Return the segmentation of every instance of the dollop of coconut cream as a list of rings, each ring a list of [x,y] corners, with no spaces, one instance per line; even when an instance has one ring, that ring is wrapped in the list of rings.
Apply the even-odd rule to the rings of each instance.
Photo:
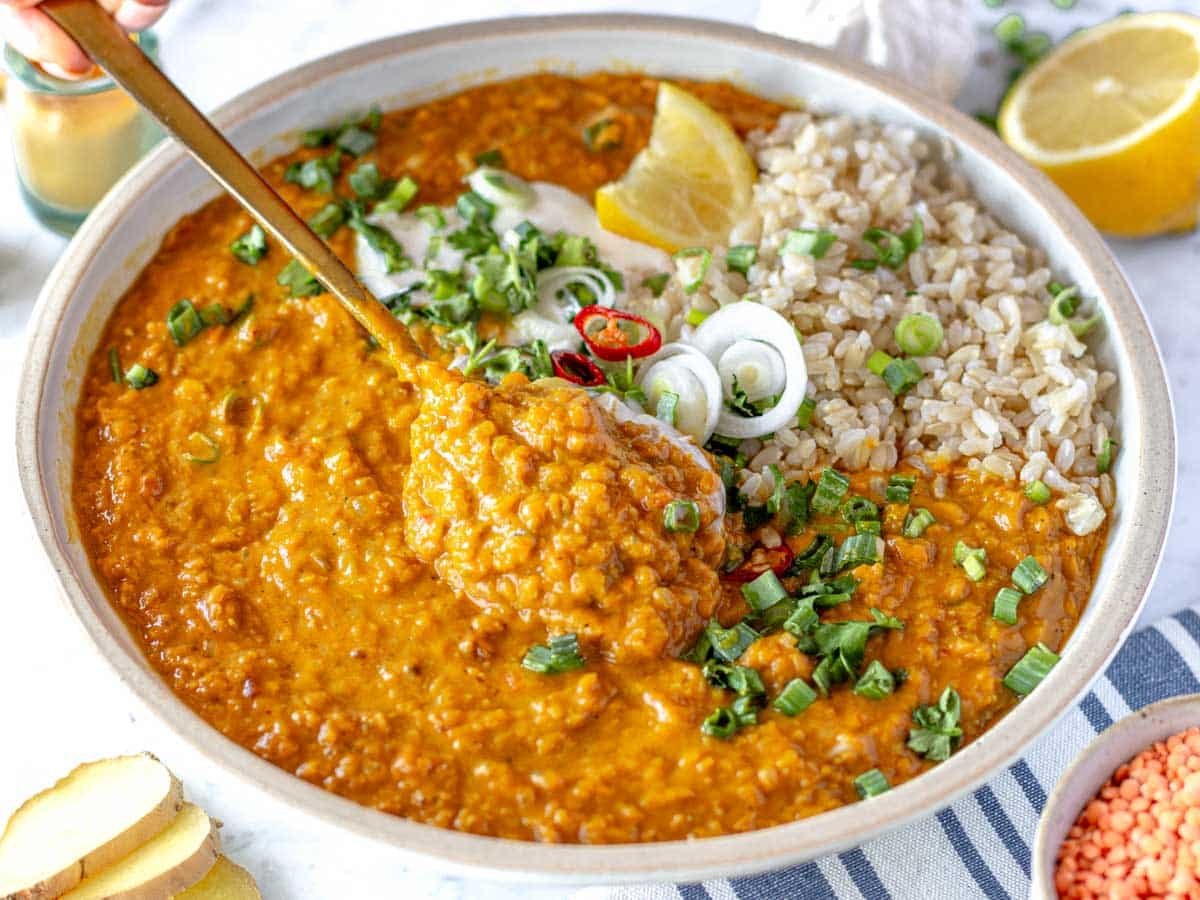
[[[534,200],[521,209],[498,206],[491,226],[506,245],[517,240],[514,228],[527,221],[549,236],[560,232],[587,237],[596,246],[600,261],[623,275],[627,285],[639,283],[645,275],[672,270],[671,259],[664,251],[608,232],[599,225],[594,208],[575,193],[561,186],[542,182],[530,182]],[[445,236],[463,227],[466,223],[454,207],[442,208],[446,227],[436,228],[425,218],[412,213],[386,212],[370,216],[368,221],[387,230],[404,249],[413,266],[401,272],[388,272],[383,256],[372,249],[362,235],[357,236],[355,253],[358,278],[380,300],[422,282],[428,269],[459,271],[464,267],[465,255],[450,245]],[[513,317],[503,337],[507,344],[523,344],[535,339],[545,340],[550,349],[574,349],[579,339],[566,312],[542,303]],[[625,291],[615,292],[618,304]]]

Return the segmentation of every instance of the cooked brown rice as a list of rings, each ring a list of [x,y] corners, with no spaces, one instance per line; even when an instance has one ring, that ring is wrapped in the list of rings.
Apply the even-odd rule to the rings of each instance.
[[[718,248],[701,290],[688,297],[674,278],[659,299],[640,291],[630,302],[665,325],[669,340],[678,335],[690,304],[708,310],[747,296],[786,314],[802,336],[815,412],[810,428],[787,430],[741,445],[750,462],[742,493],[760,497],[772,487],[768,466],[776,464],[789,477],[826,467],[890,470],[902,462],[921,468],[934,459],[957,460],[1007,481],[1041,479],[1059,494],[1071,528],[1083,534],[1099,526],[1115,495],[1111,474],[1097,474],[1096,455],[1114,430],[1114,417],[1102,402],[1116,379],[1066,327],[1047,322],[1050,273],[1044,253],[1002,225],[975,199],[965,179],[951,166],[952,147],[934,145],[911,129],[797,111],[783,116],[772,133],[752,135],[749,143],[761,171],[755,191],[755,216],[734,234],[733,243],[756,243],[759,255],[746,278],[725,268],[723,248]],[[946,339],[935,355],[917,360],[928,377],[897,399],[865,365],[874,349],[899,354],[893,335],[898,320],[911,312],[929,312],[941,319]],[[919,214],[926,240],[900,270],[859,271],[847,264],[864,253],[861,234],[874,225],[900,232]],[[823,227],[839,237],[823,258],[779,252],[788,230]]]

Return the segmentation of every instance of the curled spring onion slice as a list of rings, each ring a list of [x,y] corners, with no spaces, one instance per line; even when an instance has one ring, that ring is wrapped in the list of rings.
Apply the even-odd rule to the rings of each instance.
[[[570,288],[575,287],[585,288],[591,295],[595,304],[605,307],[615,306],[616,292],[609,278],[600,269],[584,266],[566,266],[546,269],[537,275],[538,313],[550,320],[570,323],[578,311],[585,305]]]
[[[747,418],[722,407],[715,431],[728,437],[741,439],[761,436],[790,425],[804,400],[807,381],[807,369],[800,343],[792,326],[782,315],[758,303],[742,301],[725,306],[704,320],[691,334],[691,343],[710,360],[719,362],[734,345],[742,342],[763,344],[762,367],[765,373],[772,364],[767,353],[772,353],[783,363],[785,382],[776,404],[761,415]]]
[[[636,383],[645,391],[647,409],[656,409],[662,395],[668,391],[678,395],[675,411],[675,427],[703,445],[713,434],[722,410],[722,385],[720,375],[712,362],[695,348],[687,344],[675,342],[666,344],[642,366]]]
[[[782,394],[787,381],[787,374],[782,357],[776,349],[760,340],[743,339],[735,342],[726,349],[717,361],[717,367],[725,393],[732,396],[735,379],[749,401],[755,402]]]
[[[526,209],[536,201],[536,194],[533,188],[522,179],[510,173],[494,167],[483,166],[468,175],[466,180],[472,191],[487,201],[497,206],[515,209]]]

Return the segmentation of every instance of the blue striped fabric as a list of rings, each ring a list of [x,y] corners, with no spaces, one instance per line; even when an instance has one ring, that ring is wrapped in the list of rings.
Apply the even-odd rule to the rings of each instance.
[[[1162,698],[1200,691],[1200,611],[1188,609],[1133,634],[1108,669],[1082,701],[1022,758],[996,779],[928,819],[844,853],[781,871],[750,877],[688,885],[615,889],[608,895],[615,900],[657,900],[677,897],[687,900],[917,900],[972,898],[1015,900],[1028,897],[1032,842],[1038,816],[1057,777],[1096,734],[1133,710]]]

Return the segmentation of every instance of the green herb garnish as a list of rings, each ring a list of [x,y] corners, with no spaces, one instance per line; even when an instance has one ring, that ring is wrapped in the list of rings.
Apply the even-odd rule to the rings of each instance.
[[[958,693],[951,687],[946,687],[936,705],[917,707],[912,714],[914,727],[910,729],[907,744],[908,748],[934,762],[945,761],[960,744],[963,732],[960,726],[961,702]]]
[[[581,653],[577,637],[574,632],[550,637],[545,645],[533,645],[526,653],[522,660],[523,668],[539,674],[559,674],[585,666],[585,660]]]

